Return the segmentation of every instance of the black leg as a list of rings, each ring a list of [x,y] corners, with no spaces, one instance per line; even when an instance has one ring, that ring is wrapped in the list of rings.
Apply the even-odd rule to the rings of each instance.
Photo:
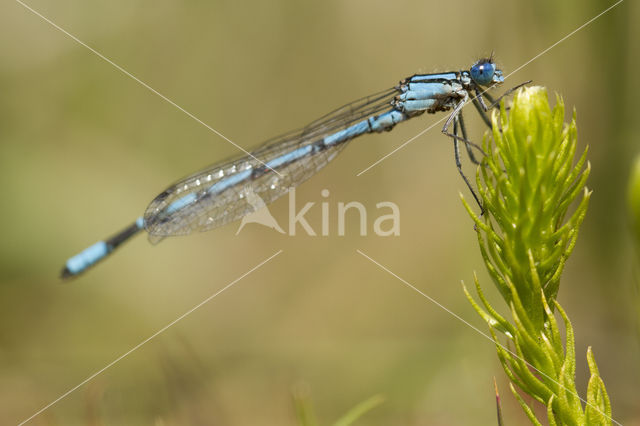
[[[461,110],[468,98],[468,97],[459,102],[443,126],[442,133],[449,136],[453,139],[455,163],[460,175],[472,194],[481,211],[481,216],[484,212],[481,202],[473,187],[464,173],[461,165],[459,149],[459,140],[465,143],[469,142],[457,135],[458,130],[459,114]],[[449,133],[448,128],[453,122],[453,133]],[[473,144],[472,145],[477,147],[477,145]]]
[[[459,124],[463,139],[466,141],[468,140],[462,112],[461,110],[456,120]],[[473,152],[472,148],[469,144],[465,142],[465,147],[467,151],[468,156],[471,162],[476,165],[479,165],[480,163],[476,158]],[[457,134],[456,127],[454,122],[454,134],[458,135]]]
[[[487,89],[483,92],[481,92],[479,88],[476,88],[475,92],[476,94],[475,98],[479,103],[484,112],[485,112],[489,111],[490,107],[487,106],[484,101],[483,95],[486,94],[486,93],[488,89]]]
[[[460,158],[459,142],[464,143],[470,159],[474,164],[480,164],[471,150],[474,148],[486,155],[480,146],[468,140],[466,129],[461,111],[463,107],[469,99],[469,94],[466,97],[458,102],[442,128],[442,133],[452,138],[454,147],[454,155],[456,166],[460,175],[472,194],[481,211],[482,216],[484,213],[484,209],[478,195],[463,171]],[[531,80],[511,88],[495,100],[488,94],[477,89],[476,88],[475,95],[471,100],[486,125],[491,129],[492,124],[487,112],[499,105],[500,100],[507,96],[519,88],[531,82]],[[490,102],[489,107],[485,104],[483,96]],[[448,132],[453,123],[453,133]],[[458,135],[458,128],[462,132],[462,137]]]
[[[468,96],[461,100],[460,100],[450,115],[447,119],[442,129],[442,133],[452,138],[456,141],[460,141],[466,144],[468,148],[472,147],[476,149],[484,155],[486,155],[480,146],[470,141],[464,137],[459,136],[456,134],[449,133],[449,130],[448,130],[452,123],[455,124],[456,121],[461,112],[462,108],[469,99]]]
[[[490,104],[489,109],[490,109],[496,106],[496,103],[493,97],[487,92],[483,93],[483,95],[487,100],[488,100]]]
[[[474,106],[478,112],[480,116],[490,130],[492,128],[492,124],[490,119],[487,113],[483,108],[483,107],[478,100],[477,97],[473,97],[472,102]]]
[[[491,129],[492,125],[490,118],[487,113],[490,110],[498,106],[500,101],[506,96],[507,96],[519,88],[524,86],[532,82],[530,79],[529,81],[525,82],[513,87],[502,94],[499,98],[494,100],[492,96],[488,94],[487,90],[482,92],[478,89],[476,89],[476,96],[471,99],[474,105],[480,116],[487,126]],[[484,97],[489,101],[489,105],[487,106],[484,101]]]
[[[498,99],[494,100],[489,97],[486,93],[484,94],[491,103],[490,107],[489,105],[489,110],[499,105],[499,102],[505,97],[509,95],[515,91],[516,90],[532,82],[532,80],[531,80],[524,82],[517,85],[511,88],[501,95]]]

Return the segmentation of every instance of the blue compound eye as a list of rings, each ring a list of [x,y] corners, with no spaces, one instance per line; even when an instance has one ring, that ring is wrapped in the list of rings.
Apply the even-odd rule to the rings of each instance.
[[[486,86],[492,83],[493,78],[496,68],[495,64],[491,62],[487,61],[480,61],[472,66],[470,70],[471,78],[478,84],[482,86]]]

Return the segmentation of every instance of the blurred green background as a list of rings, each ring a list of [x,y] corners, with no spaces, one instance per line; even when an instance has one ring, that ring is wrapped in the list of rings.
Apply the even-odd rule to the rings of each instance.
[[[65,258],[120,229],[141,214],[149,201],[173,181],[238,150],[14,1],[0,5],[0,174],[3,184],[0,256],[0,424],[19,423],[278,250],[283,253],[29,422],[38,425],[137,424],[296,425],[291,393],[297,387],[308,389],[321,424],[329,424],[350,408],[374,394],[384,394],[386,401],[358,423],[374,425],[496,424],[492,378],[497,377],[508,425],[524,423],[490,342],[355,252],[359,249],[482,330],[486,328],[462,295],[460,280],[470,283],[475,269],[486,289],[492,286],[482,266],[473,226],[457,197],[460,190],[470,198],[454,166],[451,143],[434,128],[360,177],[355,175],[443,116],[425,115],[384,134],[354,140],[336,160],[297,191],[297,205],[316,202],[306,218],[317,231],[321,225],[320,202],[329,202],[331,231],[328,237],[288,236],[254,224],[236,236],[237,224],[185,238],[171,238],[153,247],[141,236],[81,278],[63,285],[57,277]],[[96,2],[31,0],[28,4],[243,147],[250,148],[269,137],[304,124],[349,101],[394,85],[409,74],[461,69],[494,50],[499,65],[508,74],[612,4],[604,1],[409,1],[379,2],[361,1],[177,2],[149,0]],[[568,108],[578,111],[579,144],[590,147],[592,202],[575,251],[566,268],[559,298],[575,326],[579,390],[587,387],[586,347],[592,345],[612,402],[614,418],[625,424],[640,424],[640,356],[632,247],[625,207],[625,189],[633,155],[640,152],[637,83],[640,5],[628,0],[508,78],[505,88],[529,79],[562,95]],[[394,201],[401,210],[401,236],[381,238],[370,232],[380,201]],[[337,236],[337,203],[357,200],[368,208],[369,237],[360,237],[356,215],[349,216],[346,236]],[[289,203],[285,197],[270,208],[275,218],[286,227]],[[471,109],[466,114],[474,140],[480,140],[483,127]]]

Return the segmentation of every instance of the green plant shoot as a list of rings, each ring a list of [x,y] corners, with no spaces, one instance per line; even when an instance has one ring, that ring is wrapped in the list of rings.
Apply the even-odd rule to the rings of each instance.
[[[579,227],[586,213],[591,192],[585,186],[590,169],[585,149],[576,161],[577,133],[575,111],[570,122],[565,124],[563,99],[557,98],[555,108],[550,107],[546,90],[541,87],[526,87],[515,93],[511,109],[507,112],[504,105],[492,117],[493,131],[484,138],[483,145],[486,155],[477,175],[477,188],[485,213],[480,218],[463,198],[463,203],[475,223],[480,248],[487,270],[509,310],[510,318],[505,318],[494,309],[484,295],[476,276],[475,281],[480,304],[464,288],[466,295],[476,310],[488,324],[495,343],[499,359],[512,385],[512,391],[532,424],[540,424],[534,409],[525,402],[516,387],[547,407],[547,422],[552,425],[607,425],[612,423],[610,403],[590,348],[586,354],[591,375],[585,399],[579,397],[575,385],[576,360],[572,325],[556,299],[564,266],[576,243]],[[565,338],[561,337],[559,321],[564,324]]]

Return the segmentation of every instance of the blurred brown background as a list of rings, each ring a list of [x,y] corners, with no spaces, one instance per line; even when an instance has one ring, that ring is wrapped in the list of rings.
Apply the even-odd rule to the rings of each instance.
[[[443,116],[425,115],[384,134],[354,140],[336,160],[297,191],[298,210],[305,202],[316,202],[307,218],[318,232],[321,224],[320,201],[330,204],[330,237],[286,236],[253,224],[235,236],[238,224],[152,246],[141,236],[80,279],[63,285],[57,277],[65,258],[120,229],[141,214],[149,201],[173,181],[238,150],[12,0],[0,5],[0,170],[3,198],[0,226],[0,423],[17,424],[281,248],[283,253],[31,421],[38,425],[137,424],[296,425],[290,390],[298,385],[309,389],[320,424],[329,424],[350,408],[374,394],[383,394],[387,401],[362,419],[359,425],[496,424],[492,379],[497,376],[508,424],[524,423],[490,342],[355,252],[358,248],[477,327],[486,329],[461,292],[460,279],[471,284],[474,269],[486,289],[492,288],[478,252],[473,226],[458,198],[459,191],[470,197],[455,169],[450,142],[434,128],[362,176],[356,174]],[[436,1],[212,2],[125,1],[95,2],[30,0],[29,5],[245,148],[308,122],[346,102],[394,85],[407,75],[466,68],[479,57],[495,52],[499,65],[508,74],[613,3],[600,1]],[[580,146],[590,145],[592,203],[574,254],[567,266],[559,297],[575,326],[579,389],[584,394],[587,378],[586,347],[592,345],[612,402],[614,418],[625,424],[639,424],[640,357],[632,249],[624,196],[632,156],[640,151],[637,83],[640,4],[627,0],[509,78],[504,88],[531,79],[564,97],[568,115],[577,108]],[[401,210],[401,236],[381,238],[370,232],[380,201],[394,201]],[[347,222],[347,236],[337,236],[337,203],[359,201],[368,208],[369,237],[359,237],[355,214]],[[275,218],[286,227],[289,203],[283,198],[270,208]],[[466,113],[474,139],[479,140],[484,129],[471,109]]]

